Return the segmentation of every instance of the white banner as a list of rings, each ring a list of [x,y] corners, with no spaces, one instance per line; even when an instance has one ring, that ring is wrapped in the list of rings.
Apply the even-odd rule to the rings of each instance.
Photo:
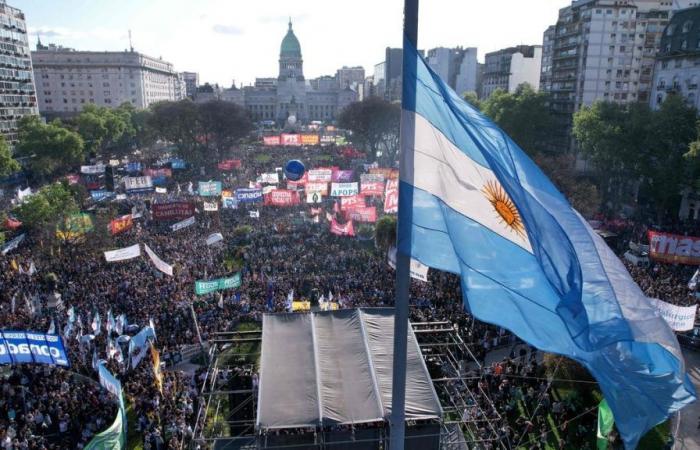
[[[259,218],[260,216],[260,215],[259,211],[255,210],[257,211],[250,211],[249,213],[249,217],[252,218]]]
[[[306,203],[309,204],[318,204],[322,203],[323,197],[321,193],[317,192],[311,192],[306,195]]]
[[[171,230],[173,231],[177,231],[192,225],[195,223],[195,217],[193,216],[189,218],[171,225]]]
[[[203,205],[204,211],[218,211],[218,202],[214,201],[216,202],[203,202]]]
[[[262,194],[264,195],[268,194],[273,191],[277,189],[275,186],[266,186],[262,188]]]
[[[411,278],[422,281],[427,282],[428,280],[428,273],[429,267],[412,258],[411,257],[410,268],[410,272]],[[396,248],[392,247],[388,252],[388,263],[395,271],[396,267]]]
[[[165,194],[167,193],[167,188],[157,187],[156,186],[155,191],[156,193]]]
[[[260,177],[262,183],[275,184],[279,183],[279,178],[278,173],[262,173]]]
[[[125,187],[127,191],[146,191],[152,189],[153,186],[152,181],[150,176],[141,176],[139,177],[124,177]]]
[[[213,233],[208,236],[206,240],[206,245],[210,246],[218,242],[220,242],[224,239],[222,234],[218,232],[217,233]]]
[[[350,183],[331,183],[331,196],[336,197],[344,197],[353,196],[359,194],[358,182],[354,182]]]
[[[9,252],[17,248],[20,244],[25,238],[26,237],[26,233],[24,233],[14,238],[8,242],[1,248],[0,252],[2,255],[6,255]]]
[[[110,251],[104,251],[106,262],[112,262],[121,261],[135,258],[141,256],[140,244],[134,244],[132,246]]]
[[[81,166],[81,173],[86,174],[104,174],[105,172],[105,167],[107,167],[103,164],[100,164],[96,165],[91,165]]]
[[[653,305],[662,317],[674,331],[688,331],[694,328],[695,319],[697,311],[697,305],[686,307],[673,305],[665,302],[658,299],[650,298]]]
[[[313,169],[308,171],[308,182],[331,182],[332,178],[332,169]]]
[[[144,248],[145,252],[149,257],[154,264],[157,269],[166,274],[173,277],[173,266],[166,263],[157,256],[150,248],[147,244],[144,244]]]

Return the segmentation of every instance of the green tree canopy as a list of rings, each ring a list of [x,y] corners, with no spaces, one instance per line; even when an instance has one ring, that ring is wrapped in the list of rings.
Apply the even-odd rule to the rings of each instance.
[[[81,164],[85,156],[84,142],[80,135],[61,126],[60,121],[54,121],[45,125],[37,116],[26,116],[20,121],[19,130],[19,142],[17,146],[17,154],[28,159],[27,165],[34,176],[44,180],[54,176],[63,174],[71,168]]]
[[[3,178],[13,173],[18,171],[21,167],[19,163],[14,159],[13,160],[12,152],[8,144],[3,135],[0,135],[0,178]]]
[[[84,107],[82,111],[75,120],[78,132],[86,143],[87,151],[97,154],[101,154],[106,150],[112,150],[120,144],[124,145],[135,133],[131,120],[131,114],[135,109],[129,104],[123,105],[115,109],[104,107],[99,107],[91,104]]]
[[[23,224],[31,230],[48,236],[55,231],[57,224],[62,223],[65,218],[80,211],[75,196],[75,192],[70,187],[67,182],[57,182],[45,186],[33,195],[29,196],[22,204],[13,209],[13,213]]]
[[[360,102],[355,102],[347,106],[341,113],[338,120],[339,126],[352,131],[354,142],[368,150],[375,160],[379,160],[386,165],[392,165],[397,156],[399,144],[399,131],[401,111],[399,106],[376,97],[371,97]],[[378,157],[381,152],[381,158]]]
[[[550,152],[553,137],[556,133],[559,126],[548,105],[549,98],[548,94],[535,92],[529,84],[525,83],[518,87],[513,94],[500,89],[496,90],[485,100],[481,104],[481,111],[497,123],[526,153],[532,156],[542,152]]]
[[[215,164],[227,150],[241,139],[247,136],[253,129],[253,124],[247,111],[242,107],[234,103],[220,100],[213,100],[198,105],[198,116],[204,138],[204,142],[207,148],[207,153],[212,157],[208,159]]]

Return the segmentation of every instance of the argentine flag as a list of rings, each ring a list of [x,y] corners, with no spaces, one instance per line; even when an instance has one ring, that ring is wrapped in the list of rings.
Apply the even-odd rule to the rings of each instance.
[[[526,341],[544,351],[565,355],[585,365],[599,383],[627,448],[634,448],[644,433],[696,398],[694,388],[686,375],[683,358],[675,336],[611,250],[527,156],[502,130],[455,94],[423,61],[412,44],[405,38],[401,163],[398,250],[431,267],[460,275],[465,306],[477,319],[507,328]]]

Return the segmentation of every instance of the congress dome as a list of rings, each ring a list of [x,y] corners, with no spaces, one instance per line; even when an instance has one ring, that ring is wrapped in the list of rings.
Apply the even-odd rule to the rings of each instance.
[[[295,57],[301,57],[301,50],[299,42],[293,31],[291,19],[290,18],[288,31],[281,43],[280,56]]]

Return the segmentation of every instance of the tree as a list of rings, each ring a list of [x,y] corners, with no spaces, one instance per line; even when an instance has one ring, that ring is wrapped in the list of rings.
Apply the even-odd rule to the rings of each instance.
[[[61,126],[60,121],[54,121],[45,125],[37,116],[25,116],[19,123],[19,143],[17,147],[18,155],[29,158],[27,164],[33,175],[43,180],[53,176],[64,174],[71,168],[77,166],[84,160],[85,154],[84,142],[80,135]]]
[[[157,103],[151,106],[152,115],[147,118],[147,123],[158,137],[171,142],[177,145],[180,156],[191,162],[196,162],[197,156],[194,152],[195,148],[198,143],[198,138],[201,134],[201,126],[199,122],[198,111],[197,106],[189,99],[174,102],[166,101]]]
[[[66,181],[46,185],[33,195],[29,196],[24,202],[13,210],[13,214],[28,228],[33,231],[43,235],[48,236],[55,232],[56,226],[64,221],[66,217],[79,211],[78,204],[74,195],[74,191],[70,187]]]
[[[468,91],[463,94],[462,98],[468,103],[478,110],[481,110],[483,105],[476,92],[472,91]]]
[[[397,157],[399,144],[399,130],[401,111],[399,106],[376,97],[371,97],[360,102],[355,102],[349,105],[341,112],[338,122],[340,127],[350,130],[353,134],[353,142],[367,148],[374,159],[379,160],[386,165],[393,165]]]
[[[209,161],[215,163],[220,160],[222,152],[226,152],[229,148],[241,139],[247,136],[253,129],[253,124],[246,110],[235,103],[218,100],[214,100],[198,105],[198,116],[204,139],[203,144],[207,151]]]
[[[12,157],[12,152],[8,144],[3,135],[0,135],[0,178],[3,178],[13,173],[18,171],[21,167],[19,163]]]
[[[585,217],[591,217],[599,211],[600,205],[600,197],[596,185],[585,177],[576,173],[575,166],[575,157],[571,154],[552,155],[538,154],[534,159],[537,165],[548,177],[553,183],[567,198],[571,205]]]
[[[385,215],[377,220],[375,228],[375,244],[380,250],[385,251],[396,244],[396,233],[397,219],[395,216]]]
[[[485,100],[481,104],[481,111],[498,124],[528,155],[533,156],[541,152],[549,152],[553,144],[552,140],[559,126],[548,105],[549,98],[547,94],[535,92],[529,84],[525,83],[519,86],[513,94],[500,89],[496,90]]]
[[[112,109],[104,107],[99,107],[91,104],[84,107],[83,111],[79,114],[75,120],[78,132],[86,143],[87,151],[91,153],[100,154],[106,150],[115,148],[124,137],[131,137],[135,134],[131,121],[131,112],[135,109],[130,105],[123,105],[116,109]]]

